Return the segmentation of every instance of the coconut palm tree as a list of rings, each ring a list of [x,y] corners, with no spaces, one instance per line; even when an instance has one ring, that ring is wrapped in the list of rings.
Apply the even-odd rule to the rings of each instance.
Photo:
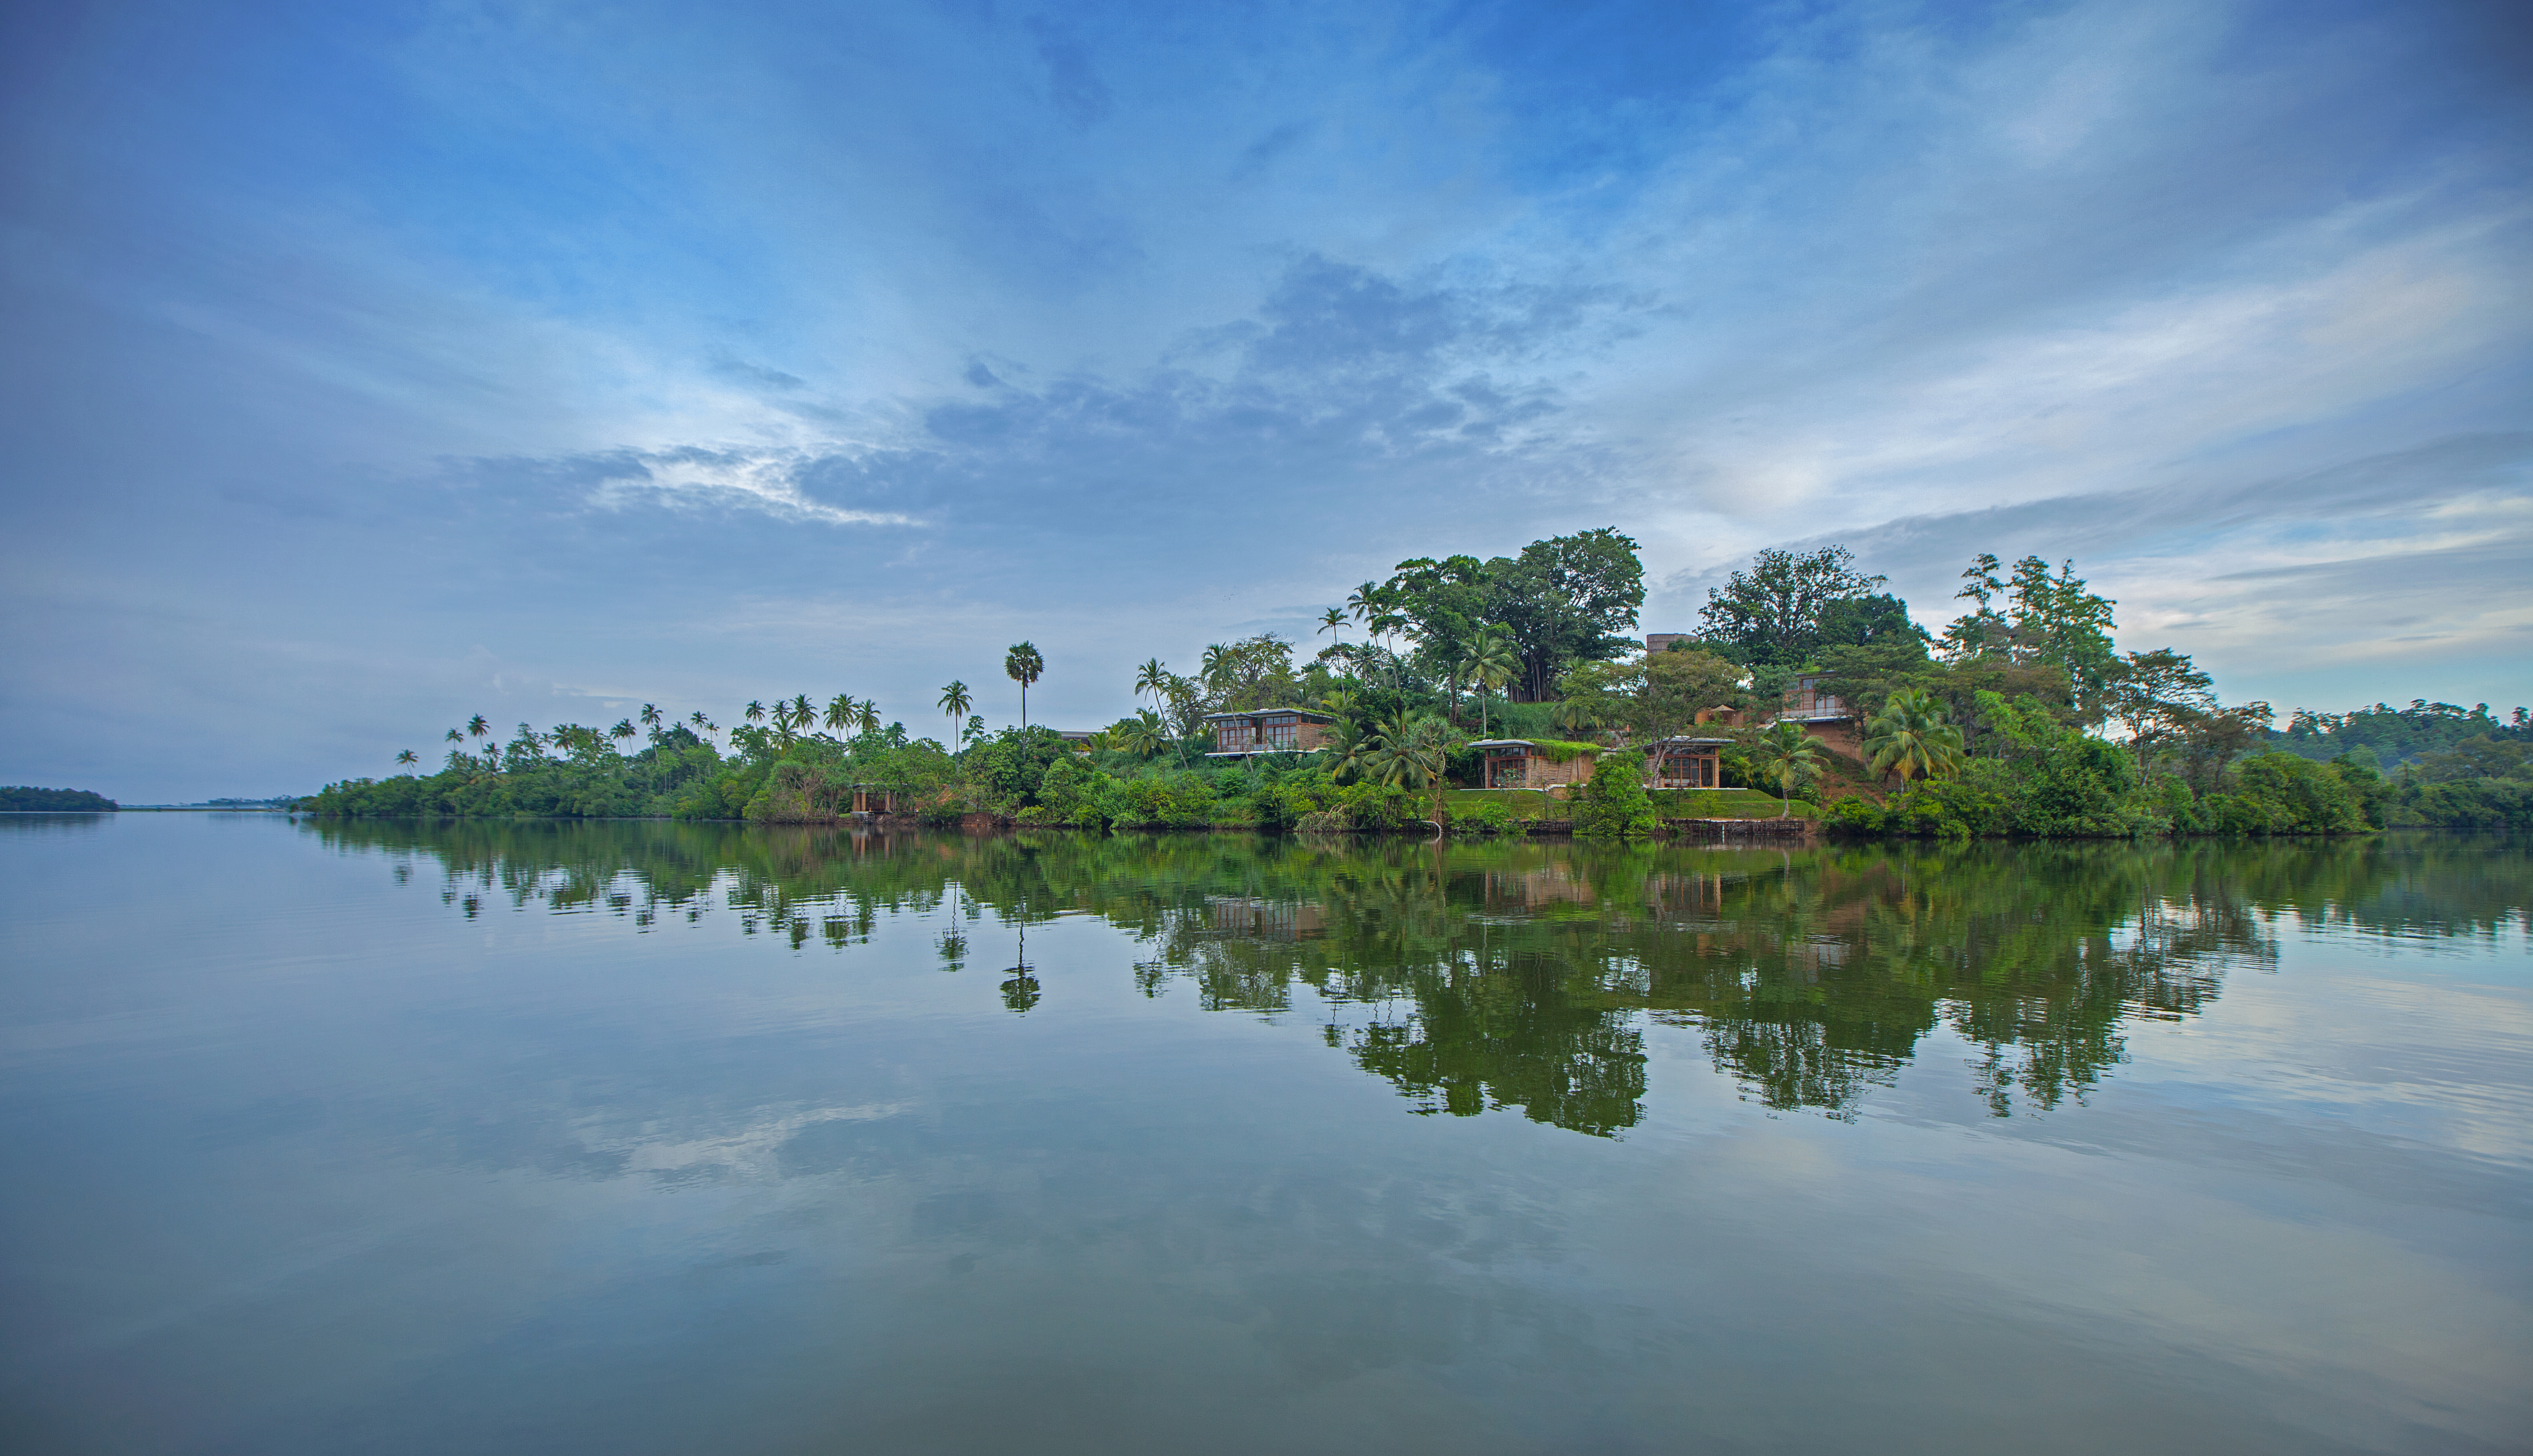
[[[1144,709],[1132,720],[1121,721],[1115,730],[1118,746],[1141,757],[1156,756],[1168,741],[1167,728],[1156,711]]]
[[[1348,613],[1341,608],[1329,607],[1322,614],[1315,635],[1323,633],[1333,634],[1336,643],[1342,645],[1342,631],[1349,619]]]
[[[630,740],[638,734],[630,720],[621,720],[610,731],[610,737],[620,740]]]
[[[444,741],[453,744],[462,744],[464,737],[461,729],[453,728],[444,733]]]
[[[955,746],[963,735],[958,732],[959,724],[971,711],[973,702],[963,680],[954,680],[943,689],[936,706],[951,720]]]
[[[1781,791],[1781,819],[1789,816],[1795,786],[1815,772],[1820,762],[1819,743],[1797,723],[1780,719],[1760,734],[1752,752],[1754,766],[1762,776],[1776,780]]]
[[[1903,689],[1893,693],[1880,711],[1868,722],[1862,745],[1875,772],[1885,774],[1897,772],[1904,784],[1958,772],[1963,756],[1962,730],[1948,723],[1937,699],[1923,689]]]
[[[638,717],[642,726],[656,737],[664,718],[661,712],[655,705],[647,703],[642,706]]]
[[[1488,628],[1482,628],[1467,646],[1466,653],[1457,666],[1458,672],[1471,679],[1478,689],[1481,700],[1481,733],[1486,731],[1488,691],[1508,682],[1519,667],[1519,660],[1508,640]]]
[[[1602,716],[1595,704],[1583,699],[1570,697],[1561,700],[1552,714],[1552,723],[1562,731],[1579,734],[1597,729],[1603,726]]]
[[[488,735],[491,731],[488,720],[480,713],[471,718],[466,727],[469,735],[479,739]]]
[[[827,703],[822,725],[840,736],[848,734],[855,722],[856,700],[848,694],[840,693]]]
[[[855,726],[858,732],[877,732],[882,723],[875,699],[862,699],[856,708]]]
[[[412,750],[406,749],[400,751],[395,757],[394,762],[398,765],[413,765],[419,762],[418,755]]]
[[[1443,824],[1442,785],[1448,759],[1448,728],[1439,718],[1417,717],[1401,710],[1374,729],[1362,773],[1376,782],[1394,787],[1418,788],[1432,793],[1432,816],[1439,829]]]
[[[1021,685],[1021,727],[1025,731],[1028,726],[1026,699],[1028,688],[1043,674],[1044,661],[1038,650],[1030,642],[1024,640],[1008,649],[1005,665],[1007,675]]]

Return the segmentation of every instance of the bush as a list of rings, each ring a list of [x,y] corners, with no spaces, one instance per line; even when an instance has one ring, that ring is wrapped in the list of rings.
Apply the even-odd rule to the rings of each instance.
[[[2249,757],[2233,768],[2234,791],[2208,795],[2201,806],[2209,828],[2219,833],[2260,835],[2362,832],[2370,827],[2364,798],[2350,781],[2351,765],[2320,764],[2299,756],[2273,750]]]
[[[1486,835],[1517,835],[1524,832],[1524,825],[1502,801],[1481,800],[1460,806],[1449,815],[1452,830],[1468,833]]]
[[[1631,754],[1609,754],[1601,756],[1591,777],[1575,799],[1572,817],[1575,834],[1579,837],[1611,838],[1647,835],[1655,831],[1657,820],[1653,805],[1643,786],[1640,767]]]

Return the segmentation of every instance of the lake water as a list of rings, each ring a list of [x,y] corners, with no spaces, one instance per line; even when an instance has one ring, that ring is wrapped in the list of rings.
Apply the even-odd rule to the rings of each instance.
[[[2533,862],[2525,842],[2425,834],[2327,844],[1753,850],[1313,844],[1287,840],[897,837],[650,824],[316,826],[243,815],[0,820],[0,1118],[9,1175],[0,1188],[0,1447],[15,1452],[2486,1452],[2533,1449]]]

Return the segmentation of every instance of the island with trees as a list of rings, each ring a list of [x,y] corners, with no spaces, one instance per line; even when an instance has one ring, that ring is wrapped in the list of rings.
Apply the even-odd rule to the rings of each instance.
[[[120,807],[115,800],[89,790],[16,786],[0,787],[0,812],[38,813],[80,813],[115,811]]]
[[[2065,562],[1975,556],[1941,632],[1930,630],[1845,548],[1763,553],[1710,594],[1695,631],[1636,636],[1644,579],[1634,541],[1606,528],[1534,542],[1512,556],[1413,558],[1322,613],[1312,645],[1266,633],[1211,646],[1189,673],[1150,657],[1130,670],[1137,712],[1088,734],[1028,724],[988,731],[968,684],[952,680],[934,703],[939,732],[916,732],[851,692],[747,702],[726,729],[701,710],[678,717],[649,705],[613,726],[520,724],[504,738],[480,715],[442,734],[443,764],[426,775],[413,749],[395,755],[405,774],[330,784],[298,807],[324,816],[664,817],[820,824],[864,811],[945,825],[1632,836],[1697,823],[1798,819],[1848,835],[2050,838],[2352,833],[2393,825],[2533,827],[2533,722],[2439,702],[2278,717],[2268,703],[2220,704],[2210,678],[2177,648],[2116,652],[2113,608]],[[1057,666],[1023,641],[1004,660],[1022,694]],[[1488,764],[1537,763],[1544,787],[1489,781]],[[1310,744],[1251,735],[1257,723],[1308,724]],[[1672,753],[1711,765],[1712,780],[1667,778]]]

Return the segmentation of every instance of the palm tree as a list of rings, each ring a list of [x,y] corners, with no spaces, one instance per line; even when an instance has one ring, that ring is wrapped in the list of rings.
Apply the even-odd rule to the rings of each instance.
[[[954,680],[943,689],[936,706],[952,721],[954,747],[962,736],[958,731],[959,723],[970,713],[972,703],[969,690],[962,680]]]
[[[1819,743],[1797,723],[1781,720],[1770,726],[1758,738],[1752,753],[1754,765],[1762,776],[1775,779],[1781,788],[1781,819],[1790,816],[1792,796],[1797,784],[1810,776],[1820,764]]]
[[[454,744],[461,744],[464,740],[461,729],[453,728],[444,733],[444,741]]]
[[[1156,708],[1166,705],[1170,700],[1176,677],[1157,657],[1149,659],[1138,668],[1134,690],[1136,696],[1151,695]],[[1177,745],[1182,768],[1186,768],[1184,747],[1174,729],[1170,735],[1172,743]]]
[[[1342,645],[1342,630],[1349,618],[1346,611],[1337,607],[1330,607],[1322,613],[1315,635],[1325,633],[1334,634],[1336,644]]]
[[[1026,730],[1028,724],[1026,701],[1028,687],[1041,676],[1044,669],[1044,659],[1033,645],[1025,640],[1012,646],[1007,652],[1005,665],[1007,675],[1021,684],[1021,728]]]
[[[855,715],[855,726],[858,732],[877,732],[882,721],[874,699],[864,699],[859,702]]]
[[[395,757],[394,762],[398,765],[413,765],[418,763],[418,755],[412,750],[406,749],[400,751]]]
[[[690,714],[687,721],[698,733],[712,729],[706,715],[698,709]]]
[[[806,693],[795,695],[792,702],[794,722],[797,729],[804,731],[814,726],[816,709]]]
[[[621,720],[610,732],[611,737],[621,740],[629,740],[636,736],[636,730],[630,720]]]
[[[481,738],[490,733],[489,722],[482,714],[474,715],[465,727],[470,736]]]
[[[856,700],[848,694],[838,693],[826,706],[823,726],[842,736],[850,731],[855,721]]]
[[[1433,817],[1438,829],[1443,824],[1442,785],[1448,759],[1448,729],[1441,720],[1430,717],[1417,718],[1402,710],[1376,728],[1363,770],[1375,781],[1390,786],[1422,788],[1432,793]]]
[[[1141,757],[1155,757],[1163,748],[1168,738],[1167,729],[1158,713],[1145,708],[1134,719],[1123,721],[1116,728],[1116,738],[1118,746]]]
[[[1867,726],[1862,745],[1876,773],[1897,772],[1905,784],[1957,772],[1963,756],[1962,730],[1946,722],[1942,708],[1932,694],[1920,689],[1904,689],[1894,692]]]
[[[655,705],[647,703],[642,706],[639,715],[639,722],[656,737],[663,720],[663,715]]]
[[[766,711],[760,701],[752,700],[745,705],[742,716],[748,723],[756,723],[764,721],[766,717]]]
[[[1482,628],[1468,645],[1465,655],[1457,666],[1457,671],[1471,679],[1478,688],[1481,699],[1481,733],[1486,731],[1488,689],[1507,683],[1520,665],[1508,640],[1488,628]]]
[[[1561,701],[1552,714],[1552,723],[1561,730],[1574,733],[1589,732],[1602,727],[1602,717],[1597,707],[1587,700],[1569,697]]]

